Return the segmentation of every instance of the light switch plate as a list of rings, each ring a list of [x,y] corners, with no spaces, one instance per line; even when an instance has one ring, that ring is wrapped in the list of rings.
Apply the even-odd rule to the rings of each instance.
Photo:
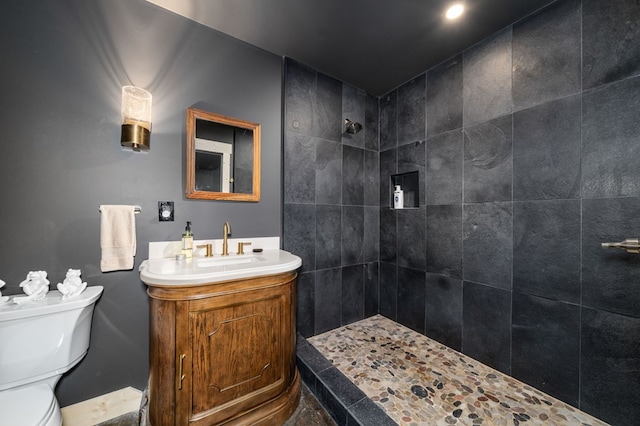
[[[158,217],[159,221],[174,221],[174,202],[170,201],[158,201]]]

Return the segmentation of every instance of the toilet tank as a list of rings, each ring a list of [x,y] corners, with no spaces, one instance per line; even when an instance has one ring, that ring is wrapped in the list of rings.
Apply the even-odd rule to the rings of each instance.
[[[60,376],[71,368],[83,358],[89,347],[91,325],[95,303],[102,293],[103,286],[91,286],[79,295],[63,301],[61,293],[57,291],[50,291],[44,300],[28,302],[20,305],[10,303],[0,304],[0,391],[39,381],[47,381],[53,388]]]

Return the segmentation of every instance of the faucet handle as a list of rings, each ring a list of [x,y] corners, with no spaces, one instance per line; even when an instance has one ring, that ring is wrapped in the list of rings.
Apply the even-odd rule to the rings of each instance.
[[[237,254],[240,255],[244,254],[244,246],[247,245],[251,245],[251,242],[238,242],[238,247]]]
[[[205,258],[206,257],[212,257],[213,255],[213,253],[212,244],[205,244],[203,245],[197,245],[197,248],[205,248],[206,250]]]

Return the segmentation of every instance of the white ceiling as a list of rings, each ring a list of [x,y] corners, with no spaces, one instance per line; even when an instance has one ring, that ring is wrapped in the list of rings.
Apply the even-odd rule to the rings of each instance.
[[[293,58],[316,69],[375,95],[382,95],[446,59],[460,52],[499,30],[549,4],[553,0],[456,0],[465,4],[466,12],[461,18],[454,22],[444,20],[445,9],[455,0],[146,0],[155,4],[233,37],[277,55]]]

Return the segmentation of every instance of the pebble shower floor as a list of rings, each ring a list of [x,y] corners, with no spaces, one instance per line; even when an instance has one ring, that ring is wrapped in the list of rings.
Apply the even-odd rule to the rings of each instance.
[[[605,423],[538,390],[382,316],[378,315],[307,339],[316,349],[378,405],[399,425],[559,425],[584,425],[599,426]]]

